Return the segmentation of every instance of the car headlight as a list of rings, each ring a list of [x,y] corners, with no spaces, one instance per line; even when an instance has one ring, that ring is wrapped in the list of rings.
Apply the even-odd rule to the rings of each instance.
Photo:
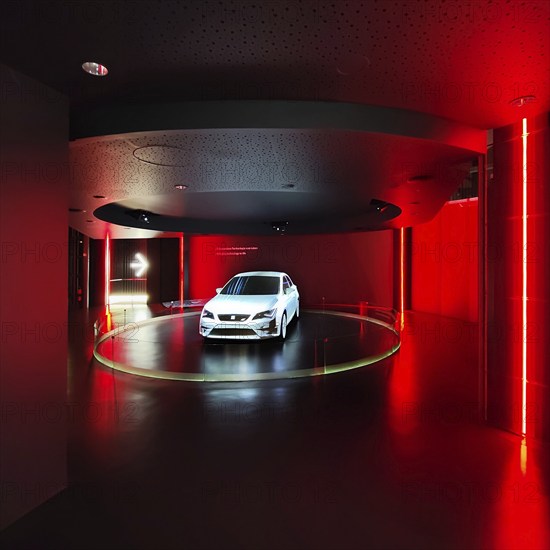
[[[209,318],[214,319],[214,317],[213,313],[205,309],[204,309],[202,313],[202,317],[205,318]]]
[[[252,320],[263,319],[268,319],[273,317],[276,311],[276,309],[270,309],[272,310],[267,310],[259,313],[254,316]]]

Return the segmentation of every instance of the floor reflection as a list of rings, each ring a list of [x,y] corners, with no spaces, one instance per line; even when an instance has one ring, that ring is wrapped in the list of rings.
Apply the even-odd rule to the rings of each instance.
[[[80,340],[73,341],[69,397],[74,413],[69,420],[69,472],[71,487],[0,534],[5,548],[206,548],[310,548],[321,549],[348,548],[540,550],[550,548],[549,525],[550,456],[547,448],[530,444],[522,446],[521,439],[477,421],[477,343],[466,330],[460,338],[445,329],[448,319],[413,313],[406,318],[406,333],[400,353],[369,368],[316,378],[254,382],[190,384],[131,376],[91,362]],[[176,337],[165,344],[172,354],[182,344]],[[243,345],[239,357],[255,357],[253,349]]]

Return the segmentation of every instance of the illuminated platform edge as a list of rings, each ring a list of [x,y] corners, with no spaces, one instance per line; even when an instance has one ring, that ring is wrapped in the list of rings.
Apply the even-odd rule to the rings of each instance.
[[[134,330],[136,325],[144,325],[181,317],[189,317],[201,315],[199,311],[159,316],[111,330],[97,338],[94,344],[93,354],[96,360],[107,367],[125,373],[151,378],[192,382],[231,382],[290,379],[326,375],[364,367],[380,361],[391,356],[399,349],[401,344],[399,332],[391,325],[375,318],[350,313],[316,310],[302,310],[311,313],[338,316],[362,320],[381,326],[391,331],[397,338],[397,343],[386,351],[378,354],[345,362],[308,369],[298,369],[281,372],[257,373],[244,374],[236,373],[219,374],[174,372],[158,370],[145,369],[128,365],[111,360],[101,355],[97,349],[100,344],[110,338]]]

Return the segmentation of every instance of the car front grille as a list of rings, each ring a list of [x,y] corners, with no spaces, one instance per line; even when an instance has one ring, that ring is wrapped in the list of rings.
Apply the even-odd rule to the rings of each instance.
[[[246,321],[249,317],[249,315],[245,314],[225,314],[221,315],[218,315],[218,318],[222,321],[231,321],[242,322]]]
[[[209,335],[212,336],[235,336],[233,337],[255,336],[256,335],[255,331],[251,329],[241,328],[227,328],[223,329],[219,328],[214,328]]]

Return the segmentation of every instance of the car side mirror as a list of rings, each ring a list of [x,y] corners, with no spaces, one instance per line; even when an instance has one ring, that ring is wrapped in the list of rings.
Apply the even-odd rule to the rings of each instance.
[[[216,288],[216,294],[219,294],[221,291],[223,287],[219,287],[221,288]]]

